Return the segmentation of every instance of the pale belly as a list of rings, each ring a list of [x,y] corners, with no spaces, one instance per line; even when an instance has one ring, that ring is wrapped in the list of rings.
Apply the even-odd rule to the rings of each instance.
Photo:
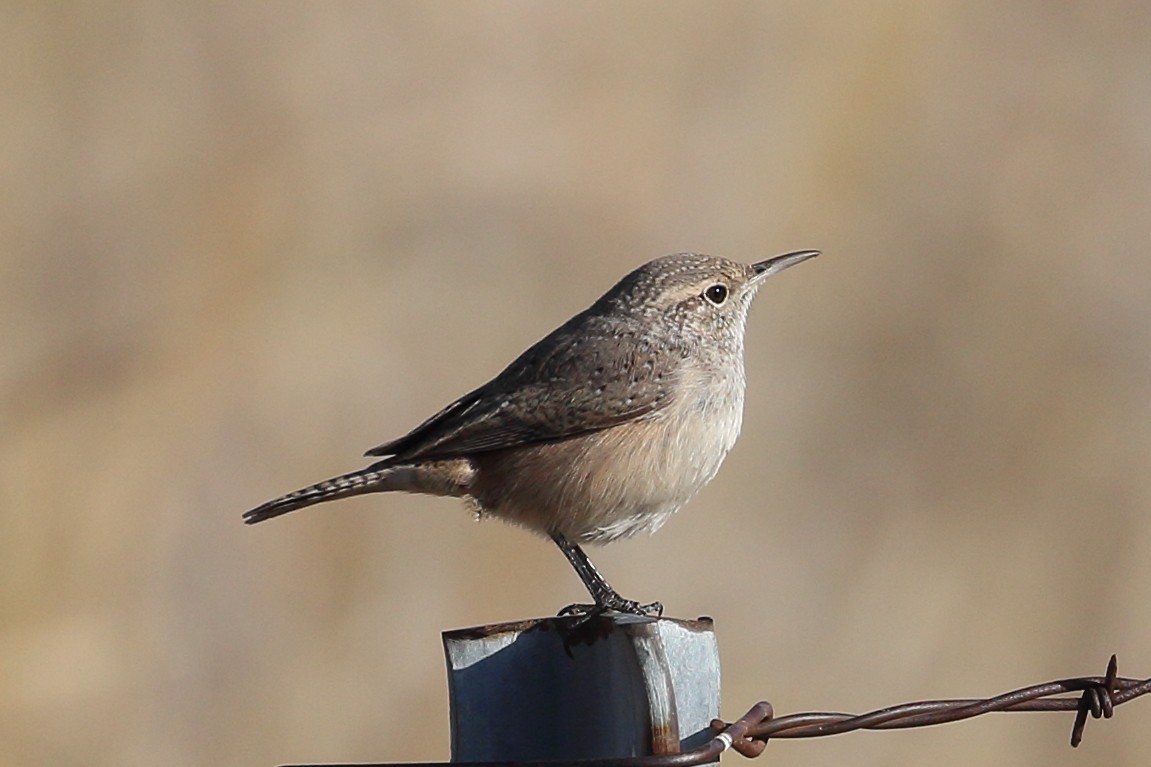
[[[652,533],[714,477],[740,432],[743,390],[741,375],[733,385],[710,389],[707,398],[687,391],[680,401],[652,417],[565,441],[476,455],[471,459],[478,470],[470,493],[482,514],[495,516],[545,535],[557,532],[580,543],[605,543],[642,532]]]

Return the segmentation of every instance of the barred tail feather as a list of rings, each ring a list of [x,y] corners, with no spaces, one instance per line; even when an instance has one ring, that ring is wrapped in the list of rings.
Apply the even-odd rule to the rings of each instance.
[[[393,470],[389,468],[378,468],[378,464],[366,469],[338,476],[296,491],[265,503],[245,513],[243,519],[245,523],[252,524],[321,502],[389,489],[383,484]]]

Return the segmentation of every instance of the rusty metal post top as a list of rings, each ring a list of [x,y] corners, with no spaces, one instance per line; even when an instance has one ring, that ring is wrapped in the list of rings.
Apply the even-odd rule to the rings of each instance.
[[[719,713],[720,672],[717,646],[709,617],[691,620],[608,613],[591,617],[548,617],[458,629],[443,633],[449,681],[452,762],[606,759],[673,754],[696,747],[713,736],[709,724]]]
[[[579,635],[585,633],[596,635],[639,624],[653,624],[663,622],[677,625],[690,632],[712,632],[714,621],[710,616],[703,616],[693,619],[658,617],[611,612],[588,618],[581,616],[549,616],[447,630],[441,633],[444,641],[475,640],[505,634],[520,634],[530,631],[554,631],[561,635]]]

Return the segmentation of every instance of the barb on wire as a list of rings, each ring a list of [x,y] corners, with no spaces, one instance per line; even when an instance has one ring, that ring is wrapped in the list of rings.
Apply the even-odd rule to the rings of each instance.
[[[1088,715],[1094,718],[1111,718],[1115,706],[1151,692],[1151,679],[1138,680],[1117,677],[1117,658],[1112,654],[1105,676],[1064,679],[1011,691],[991,698],[921,701],[894,706],[858,715],[828,712],[801,713],[775,718],[769,704],[761,721],[748,728],[743,738],[731,746],[745,757],[759,756],[770,738],[801,738],[825,736],[863,729],[878,730],[918,727],[957,721],[995,711],[1077,711],[1071,735],[1071,746],[1079,746]],[[713,720],[711,727],[717,731],[724,731],[730,726],[720,720]],[[1062,697],[1068,693],[1080,693],[1071,697]]]

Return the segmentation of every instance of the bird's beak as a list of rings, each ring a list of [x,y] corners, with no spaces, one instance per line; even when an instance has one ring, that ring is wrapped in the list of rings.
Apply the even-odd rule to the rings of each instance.
[[[791,266],[819,255],[821,251],[813,250],[801,250],[774,257],[751,265],[755,273],[753,279],[758,282]]]

